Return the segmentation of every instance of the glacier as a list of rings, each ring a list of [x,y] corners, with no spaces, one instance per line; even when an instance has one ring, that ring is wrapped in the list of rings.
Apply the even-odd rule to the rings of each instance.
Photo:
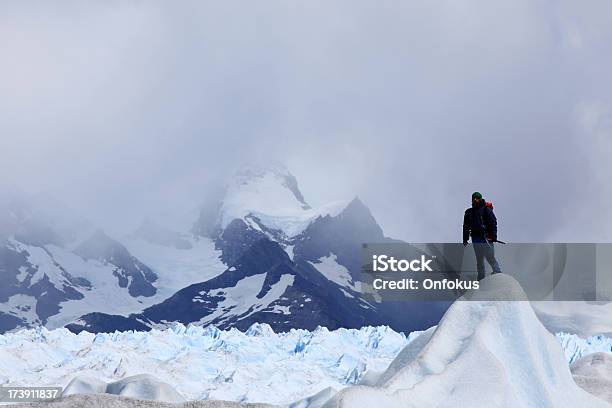
[[[145,373],[152,373],[160,380],[171,385],[187,400],[200,400],[207,399],[284,404],[309,396],[329,387],[337,390],[357,382],[367,370],[384,371],[401,349],[420,333],[416,332],[406,336],[387,327],[365,327],[359,330],[349,329],[330,330],[321,327],[313,331],[295,330],[275,334],[267,324],[254,324],[245,332],[233,329],[223,331],[211,326],[182,325],[178,323],[165,330],[154,329],[149,332],[80,333],[76,335],[65,329],[49,330],[43,327],[0,335],[0,386],[11,386],[33,384],[66,387],[75,376],[95,378],[105,383],[112,383],[124,378]]]
[[[413,332],[407,336],[384,326],[333,330],[320,327],[313,331],[294,330],[284,333],[276,333],[266,324],[253,324],[245,333],[235,329],[220,330],[212,326],[185,325],[177,323],[164,330],[153,330],[149,332],[119,332],[94,334],[83,331],[77,335],[65,329],[50,330],[40,327],[0,335],[0,386],[12,386],[33,384],[66,387],[76,376],[94,378],[106,384],[145,373],[153,373],[156,377],[175,388],[187,400],[224,400],[242,402],[258,402],[282,405],[307,398],[321,392],[330,395],[350,385],[376,382],[402,350],[418,338],[420,343],[427,341],[433,328],[425,332]],[[558,333],[556,339],[564,350],[568,366],[580,358],[596,352],[612,352],[612,337],[595,336],[584,339],[572,334]]]

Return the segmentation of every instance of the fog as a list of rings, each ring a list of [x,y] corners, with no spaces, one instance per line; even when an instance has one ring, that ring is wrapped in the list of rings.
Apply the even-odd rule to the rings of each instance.
[[[1,2],[0,8],[0,185],[50,193],[101,226],[113,231],[130,230],[149,214],[186,211],[204,201],[213,187],[243,162],[282,161],[296,177],[307,201],[314,205],[357,195],[368,205],[388,236],[419,242],[460,241],[462,215],[476,189],[495,204],[502,239],[518,242],[557,241],[611,241],[610,178],[612,167],[612,2],[555,2],[514,0],[510,1],[298,2],[109,1],[105,2]]]

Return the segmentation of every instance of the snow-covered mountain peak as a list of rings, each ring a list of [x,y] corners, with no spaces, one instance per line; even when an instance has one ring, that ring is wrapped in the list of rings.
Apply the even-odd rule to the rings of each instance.
[[[273,191],[280,187],[288,191],[293,195],[293,199],[298,201],[300,209],[309,209],[310,205],[305,200],[298,186],[296,178],[284,165],[277,163],[273,163],[265,166],[247,165],[243,166],[236,171],[228,186],[229,190],[237,187],[241,189],[248,185],[257,186],[264,189],[268,193]]]
[[[250,213],[259,213],[271,216],[299,216],[310,209],[298,187],[296,178],[285,168],[278,165],[267,167],[246,166],[239,169],[229,181],[221,212],[221,227],[223,228],[234,219],[244,217]]]
[[[319,216],[332,215],[337,215],[348,205],[349,201],[336,202],[315,208],[310,206],[299,189],[297,180],[286,167],[280,164],[273,163],[265,166],[257,166],[251,165],[240,167],[230,179],[226,186],[224,194],[218,206],[214,205],[206,206],[208,212],[203,211],[192,230],[204,236],[204,232],[219,229],[224,230],[234,219],[241,219],[256,230],[265,230],[283,235],[288,238],[298,235],[313,221]],[[214,228],[210,228],[211,218],[210,207],[216,211]]]

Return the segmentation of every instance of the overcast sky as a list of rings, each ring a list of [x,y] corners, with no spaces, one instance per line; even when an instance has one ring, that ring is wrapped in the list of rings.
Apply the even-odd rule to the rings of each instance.
[[[352,1],[160,2],[146,1],[0,2],[0,183],[55,194],[100,225],[112,229],[136,225],[143,215],[167,208],[188,208],[206,197],[207,190],[231,168],[244,161],[281,160],[295,174],[307,200],[313,204],[359,195],[372,211],[388,235],[412,241],[459,241],[462,216],[474,189],[494,202],[500,225],[500,238],[512,241],[611,241],[610,177],[612,168],[612,3],[608,1],[412,1]]]

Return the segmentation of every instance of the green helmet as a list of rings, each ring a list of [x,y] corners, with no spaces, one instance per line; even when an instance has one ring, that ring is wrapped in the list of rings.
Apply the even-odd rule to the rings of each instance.
[[[482,199],[483,196],[482,195],[480,192],[474,192],[472,195],[472,199],[476,198],[481,199]]]

